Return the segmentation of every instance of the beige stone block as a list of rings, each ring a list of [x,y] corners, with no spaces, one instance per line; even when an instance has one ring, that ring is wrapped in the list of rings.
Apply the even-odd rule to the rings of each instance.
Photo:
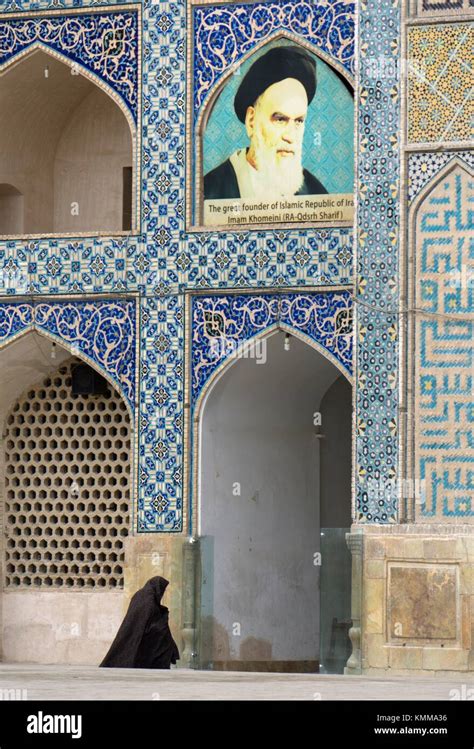
[[[461,647],[468,650],[471,648],[471,628],[473,623],[471,618],[470,609],[470,596],[461,596]]]
[[[447,699],[453,699],[455,694],[456,697],[461,696],[461,699],[469,699],[470,701],[474,700],[474,686],[472,676],[459,671],[445,670],[426,672],[433,675],[438,680],[447,680],[454,681],[454,683],[447,686]],[[452,693],[453,689],[458,689],[457,693]]]
[[[423,668],[431,670],[451,670],[456,671],[468,669],[469,659],[469,651],[465,650],[450,648],[435,648],[425,647],[423,650]]]
[[[464,548],[468,559],[472,564],[474,561],[474,527],[473,530],[473,535],[469,537],[463,537],[462,542],[463,540]]]
[[[393,646],[389,648],[389,665],[391,669],[406,669],[410,671],[420,669],[423,667],[422,662],[422,648],[414,647]]]
[[[3,595],[3,656],[6,661],[17,661],[50,664],[63,663],[90,665],[98,665],[113,639],[122,620],[123,612],[123,591],[56,591],[52,592],[22,591],[8,593]]]
[[[391,677],[407,677],[411,679],[415,676],[418,677],[432,678],[433,679],[435,678],[436,672],[423,670],[424,669],[389,669],[386,674]],[[403,683],[399,687],[399,699],[404,701],[406,694],[403,688]]]
[[[179,647],[181,640],[182,597],[183,583],[183,544],[186,539],[185,535],[171,534],[145,534],[138,536],[130,536],[125,540],[124,590],[125,594],[124,612],[127,608],[133,594],[140,588],[152,577],[158,575],[164,577],[170,582],[162,600],[163,604],[169,608],[169,622],[171,631]]]
[[[371,559],[366,562],[365,571],[365,576],[368,578],[385,578],[386,573],[385,566],[385,561],[381,559]]]
[[[120,590],[119,595],[102,597],[98,598],[90,596],[87,602],[87,609],[86,613],[87,619],[87,640],[90,641],[104,642],[110,645],[123,619],[123,594]],[[120,607],[116,604],[120,601]]]
[[[57,663],[62,663],[66,662],[71,665],[80,664],[94,664],[98,666],[106,654],[110,646],[111,642],[88,641],[81,640],[69,643],[65,656],[60,658],[58,653]]]
[[[440,560],[447,561],[462,560],[467,557],[466,551],[462,539],[450,538],[438,539],[427,539],[423,541],[424,549],[424,558],[428,561],[436,561]]]
[[[467,595],[474,595],[474,565],[468,564],[463,564],[460,568],[460,593]]]
[[[455,639],[457,635],[457,603],[456,599],[457,579],[457,571],[455,565],[404,564],[395,562],[389,565],[388,580],[387,613],[389,638],[412,639]]]
[[[390,559],[400,559],[415,560],[424,558],[424,552],[423,539],[417,538],[410,538],[406,536],[396,536],[386,540],[386,557]]]
[[[385,643],[385,637],[381,634],[367,634],[364,639],[364,643],[366,654],[366,662],[369,668],[388,668],[388,647]]]
[[[51,664],[57,662],[55,658],[60,656],[63,648],[57,643],[54,632],[47,624],[36,624],[32,622],[17,626],[3,626],[3,659],[7,662],[25,662]]]
[[[385,556],[385,546],[384,539],[374,538],[366,538],[364,546],[364,555],[366,559],[381,558],[382,560]]]
[[[366,634],[383,633],[384,615],[383,616],[384,602],[384,581],[381,579],[369,579],[364,582],[364,606],[363,610],[365,615],[365,629]]]
[[[369,677],[383,677],[388,676],[390,672],[389,671],[388,669],[382,669],[369,667],[363,669],[363,675]]]

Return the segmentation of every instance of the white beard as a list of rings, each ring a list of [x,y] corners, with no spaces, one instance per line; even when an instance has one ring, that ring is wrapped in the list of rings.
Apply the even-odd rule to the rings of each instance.
[[[274,151],[270,151],[257,130],[254,132],[253,143],[257,170],[251,169],[258,176],[255,182],[261,196],[276,197],[294,195],[301,187],[304,180],[301,149],[294,146],[295,155],[279,158]]]
[[[257,168],[255,168],[247,161],[245,148],[237,152],[231,157],[231,161],[237,174],[241,199],[256,198],[262,198],[266,199],[295,195],[302,186],[304,178],[301,160],[301,149],[295,149],[294,156],[283,157],[280,161],[275,153],[271,152],[259,136],[255,132],[253,142]]]

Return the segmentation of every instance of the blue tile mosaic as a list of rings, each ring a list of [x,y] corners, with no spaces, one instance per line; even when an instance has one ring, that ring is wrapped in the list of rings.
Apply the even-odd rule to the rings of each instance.
[[[86,237],[0,241],[0,280],[4,296],[62,294],[73,304],[75,295],[100,294],[140,293],[140,403],[138,529],[142,532],[182,530],[184,291],[234,289],[261,291],[280,288],[304,291],[304,286],[351,286],[353,257],[352,229],[186,233],[185,220],[186,67],[185,53],[186,5],[180,2],[143,3],[141,44],[143,96],[136,103],[142,138],[142,224],[138,234],[120,237]],[[370,61],[378,58],[399,61],[400,9],[396,0],[372,0],[359,4],[360,34],[359,145],[359,192],[356,315],[357,323],[355,373],[357,380],[357,519],[361,522],[393,522],[397,518],[396,496],[391,496],[382,506],[368,499],[365,489],[368,476],[395,479],[397,462],[397,388],[398,228],[400,104],[397,78],[375,79],[370,73]],[[346,71],[353,71],[353,3],[341,2],[295,2],[265,3],[269,20],[268,37],[285,28],[305,42],[311,35]],[[50,9],[63,21],[77,9],[91,9],[76,20],[99,11],[99,6],[70,0],[62,2],[1,2],[0,8],[10,14]],[[243,25],[235,53],[225,51],[222,66],[239,59],[252,44],[249,26]],[[202,77],[202,103],[222,72],[217,64]],[[221,6],[229,15],[248,4]],[[209,32],[203,29],[201,54],[205,54]],[[218,6],[203,5],[201,19]],[[254,33],[261,39],[267,31],[256,24]],[[101,3],[111,15],[118,3]],[[237,27],[232,20],[229,40]],[[291,14],[291,30],[286,14]]]
[[[474,310],[474,173],[459,162],[452,165],[449,160],[415,209],[412,238],[416,275],[415,307],[428,312],[418,316],[415,332],[414,350],[415,374],[414,388],[415,394],[415,477],[425,483],[420,509],[420,517],[440,520],[473,517],[474,475],[474,445],[472,400],[474,373],[474,326],[472,314]]]
[[[133,414],[136,406],[135,400],[137,391],[135,366],[136,360],[136,303],[132,300],[108,300],[104,301],[17,302],[5,303],[0,302],[0,346],[7,344],[15,337],[33,329],[45,333],[66,345],[68,349],[91,361],[102,370],[118,388],[129,404]]]
[[[82,14],[76,17],[54,16],[30,18],[4,19],[0,24],[0,68],[33,46],[40,44],[55,51],[75,63],[82,66],[105,83],[121,98],[137,121],[139,85],[139,21],[137,11],[130,10],[116,13],[100,13]]]
[[[224,74],[258,44],[285,32],[310,43],[331,58],[350,74],[354,75],[354,19],[355,3],[338,0],[321,0],[317,3],[300,0],[282,0],[278,2],[199,6],[191,6],[194,41],[193,49],[194,113],[195,120],[206,100]]]
[[[398,277],[400,145],[399,45],[401,14],[397,0],[368,0],[360,5],[359,41],[360,61],[359,102],[359,180],[357,276],[356,281],[356,366],[357,370],[356,399],[357,432],[356,457],[356,496],[355,517],[358,522],[396,522],[398,518],[397,496],[398,432],[398,309],[399,287]],[[383,497],[373,497],[367,487],[373,481],[388,487]],[[381,68],[373,62],[384,60],[382,75],[373,70]]]
[[[349,377],[352,373],[352,292],[342,290],[330,292],[291,294],[291,293],[272,294],[217,296],[194,296],[192,303],[192,342],[191,357],[192,399],[194,404],[213,373],[227,360],[226,351],[230,350],[232,356],[236,355],[244,343],[272,328],[279,325],[302,334],[322,347],[330,359],[338,363]]]

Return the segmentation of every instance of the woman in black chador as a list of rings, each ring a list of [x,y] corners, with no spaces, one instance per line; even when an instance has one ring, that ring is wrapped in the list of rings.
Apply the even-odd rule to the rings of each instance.
[[[125,617],[107,654],[101,663],[100,667],[119,667],[161,669],[170,669],[170,663],[175,664],[179,657],[179,652],[168,625],[168,608],[161,604],[161,599],[169,583],[166,579],[157,576],[150,579],[144,586],[133,595]]]

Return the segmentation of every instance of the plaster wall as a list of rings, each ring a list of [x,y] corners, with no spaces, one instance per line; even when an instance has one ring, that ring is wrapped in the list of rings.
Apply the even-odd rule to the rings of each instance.
[[[319,443],[315,436],[313,413],[319,409],[321,397],[339,373],[325,358],[297,339],[291,338],[291,351],[284,351],[282,333],[267,338],[266,362],[259,365],[255,359],[238,359],[217,382],[205,406],[202,428],[201,488],[202,608],[203,626],[202,659],[220,663],[234,661],[266,664],[272,661],[314,664],[319,658],[319,568],[313,562],[314,553],[319,551]]]
[[[10,185],[2,184],[0,187],[0,226],[3,232],[7,234],[21,233],[23,231],[24,217],[24,202],[23,197],[19,191]]]
[[[32,591],[4,592],[3,597],[2,627],[3,631],[3,660],[7,662],[54,664],[61,663],[91,665],[98,665],[105,654],[122,620],[124,597],[124,591],[102,591],[76,592],[57,591],[49,592]]]
[[[55,154],[54,169],[54,228],[66,231],[122,230],[123,167],[132,166],[132,150],[130,130],[125,117],[112,100],[96,88],[91,91],[73,112],[60,137]],[[76,203],[78,212],[73,207]]]
[[[23,220],[21,230],[28,234],[81,231],[116,231],[122,229],[122,167],[132,165],[132,147],[130,130],[126,118],[111,98],[82,75],[72,75],[69,66],[41,51],[36,51],[8,70],[0,79],[0,182],[11,185],[23,195]],[[5,234],[18,227],[21,221],[6,218],[0,225],[0,233]],[[72,203],[78,203],[78,209],[72,210]],[[20,209],[17,203],[15,213]]]

